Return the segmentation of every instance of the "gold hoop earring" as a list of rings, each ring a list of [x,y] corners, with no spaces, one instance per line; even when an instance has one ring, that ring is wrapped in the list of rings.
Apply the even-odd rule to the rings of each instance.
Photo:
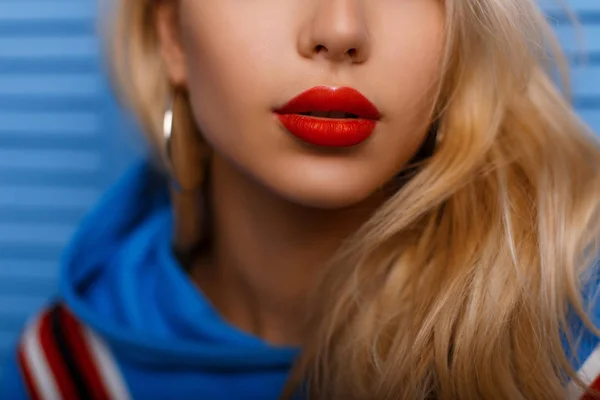
[[[170,95],[163,116],[163,139],[164,157],[167,164],[167,168],[169,172],[169,180],[172,188],[180,193],[183,189],[174,175],[175,171],[174,172],[172,149],[173,123],[174,114],[173,107],[173,99]]]
[[[163,138],[166,152],[166,156],[170,159],[171,155],[170,153],[171,149],[170,147],[173,128],[173,101],[171,97],[167,100],[167,105],[163,115]]]
[[[172,190],[173,213],[175,224],[175,231],[172,245],[174,256],[185,271],[190,271],[198,257],[207,252],[210,245],[210,211],[206,193],[208,189],[209,175],[206,171],[207,166],[202,167],[202,177],[190,177],[189,170],[196,172],[201,169],[196,167],[194,163],[203,158],[202,164],[208,164],[208,159],[203,157],[202,144],[192,130],[186,130],[185,122],[187,118],[187,110],[181,93],[175,93],[167,99],[162,122],[163,155],[168,173],[169,184]]]

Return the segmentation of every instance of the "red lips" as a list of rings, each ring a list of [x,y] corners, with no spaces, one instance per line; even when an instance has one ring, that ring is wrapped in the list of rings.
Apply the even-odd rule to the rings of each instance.
[[[322,86],[307,90],[291,100],[286,105],[275,111],[278,118],[283,125],[291,134],[304,141],[313,145],[328,147],[347,147],[354,146],[363,142],[371,136],[380,118],[380,112],[366,97],[354,89],[348,87],[334,88]]]

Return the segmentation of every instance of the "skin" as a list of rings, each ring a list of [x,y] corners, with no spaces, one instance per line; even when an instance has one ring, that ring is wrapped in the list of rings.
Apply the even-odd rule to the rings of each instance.
[[[187,91],[194,120],[213,152],[211,159],[213,224],[215,244],[210,262],[198,262],[192,273],[193,278],[226,319],[238,327],[275,344],[297,344],[302,342],[302,324],[306,297],[324,264],[344,239],[361,225],[385,199],[379,188],[394,178],[414,155],[425,138],[429,127],[443,46],[444,10],[439,0],[166,0],[154,4],[161,51],[171,85]],[[335,151],[307,146],[286,132],[274,116],[273,110],[307,89],[321,85],[354,87],[381,110],[382,118],[372,137],[357,147]]]

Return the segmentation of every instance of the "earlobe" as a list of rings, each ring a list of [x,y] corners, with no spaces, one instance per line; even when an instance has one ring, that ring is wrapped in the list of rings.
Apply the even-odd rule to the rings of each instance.
[[[153,22],[155,26],[157,43],[160,55],[163,61],[167,75],[172,86],[180,88],[186,86],[187,80],[185,57],[181,36],[179,18],[178,1],[172,0],[163,0],[154,3],[153,18]]]

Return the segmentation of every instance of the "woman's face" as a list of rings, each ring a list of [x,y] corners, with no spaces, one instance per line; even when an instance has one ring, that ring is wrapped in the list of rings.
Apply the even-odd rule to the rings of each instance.
[[[426,136],[438,78],[443,44],[444,12],[442,2],[434,0],[179,0],[159,4],[158,24],[163,55],[172,83],[187,88],[197,125],[216,154],[236,166],[250,178],[279,195],[294,202],[314,207],[333,208],[348,206],[365,199],[397,174],[416,152]],[[308,95],[290,104],[290,100],[307,91]]]

